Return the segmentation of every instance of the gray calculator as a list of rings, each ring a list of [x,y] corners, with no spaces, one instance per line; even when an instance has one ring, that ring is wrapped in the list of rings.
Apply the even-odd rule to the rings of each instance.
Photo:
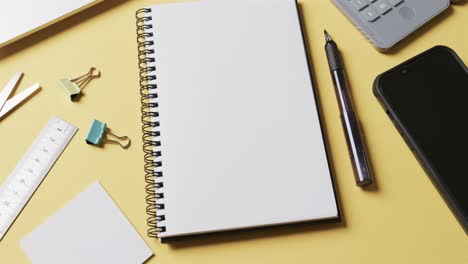
[[[450,0],[332,0],[335,4],[363,33],[378,49],[384,51],[389,49],[430,20],[445,10],[450,6]]]

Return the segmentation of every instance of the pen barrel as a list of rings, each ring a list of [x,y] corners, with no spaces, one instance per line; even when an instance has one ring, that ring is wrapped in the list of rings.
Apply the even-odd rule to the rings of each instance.
[[[367,157],[367,155],[361,130],[359,124],[359,122],[354,112],[348,112],[341,115],[342,124],[344,129],[350,158],[352,163],[356,184],[361,187],[366,186],[372,183],[372,177]]]
[[[336,92],[337,99],[340,109],[340,114],[343,128],[345,135],[349,153],[351,160],[357,185],[363,187],[372,183],[372,177],[361,130],[359,122],[353,109],[345,74],[342,68],[338,70],[332,71],[332,77]]]

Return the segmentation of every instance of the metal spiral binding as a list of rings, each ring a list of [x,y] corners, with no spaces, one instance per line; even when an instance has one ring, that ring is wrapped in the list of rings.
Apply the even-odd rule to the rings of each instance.
[[[156,91],[157,85],[153,83],[156,79],[156,67],[147,65],[155,62],[153,44],[154,46],[154,34],[150,31],[153,25],[146,23],[153,19],[147,14],[151,12],[151,8],[143,8],[136,12],[138,52],[138,57],[140,73],[140,85],[142,121],[143,139],[143,146],[145,165],[146,197],[148,219],[147,223],[149,227],[148,232],[148,236],[153,237],[158,237],[158,234],[166,231],[166,227],[161,225],[161,222],[166,220],[165,215],[156,213],[165,209],[165,204],[156,202],[159,199],[164,199],[164,194],[161,189],[165,186],[162,181],[163,174],[161,170],[162,161],[155,161],[156,158],[161,157],[161,151],[155,149],[161,145],[160,141],[154,139],[160,136],[160,131],[153,131],[154,127],[159,127],[159,122],[153,120],[160,115],[156,110],[159,104],[149,100],[159,98]]]

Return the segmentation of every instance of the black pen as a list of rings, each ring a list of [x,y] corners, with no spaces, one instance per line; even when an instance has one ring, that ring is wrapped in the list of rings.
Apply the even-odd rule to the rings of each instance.
[[[354,111],[350,97],[348,85],[343,66],[342,60],[336,44],[331,38],[327,32],[324,32],[326,41],[325,49],[336,94],[340,109],[342,123],[345,134],[349,152],[354,171],[356,182],[358,186],[363,187],[372,183],[373,181],[368,160],[366,154],[366,152],[362,134],[359,126],[359,122]]]

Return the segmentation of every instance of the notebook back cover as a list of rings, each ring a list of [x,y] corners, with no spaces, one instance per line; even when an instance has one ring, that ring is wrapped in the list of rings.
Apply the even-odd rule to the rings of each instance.
[[[0,25],[9,25],[2,27],[0,34],[0,47],[4,46],[25,36],[31,34],[56,22],[98,3],[104,0],[75,0],[71,1],[57,0],[43,0],[39,1],[35,0],[16,0],[12,1],[1,1],[0,6]]]

